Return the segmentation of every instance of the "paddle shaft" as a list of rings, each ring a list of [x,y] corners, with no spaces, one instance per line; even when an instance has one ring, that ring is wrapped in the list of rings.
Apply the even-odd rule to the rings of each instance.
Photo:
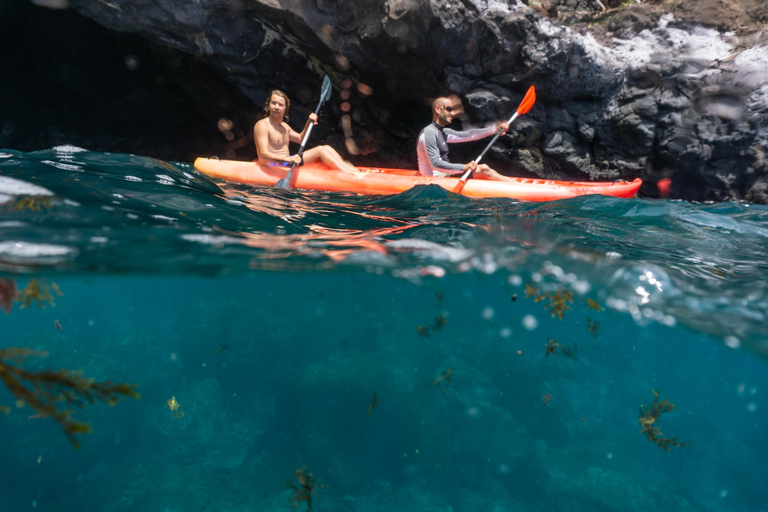
[[[479,164],[481,160],[487,152],[499,138],[503,132],[497,132],[493,138],[475,161],[476,164]],[[460,179],[465,183],[472,171],[472,169],[468,169]],[[515,112],[506,124],[511,124],[518,116],[520,112]]]
[[[322,105],[330,98],[331,88],[331,83],[329,77],[326,75],[323,80],[320,98],[316,109],[314,113],[316,117]],[[279,179],[275,186],[279,188],[290,190],[291,186],[290,181],[297,163],[293,163],[285,178]],[[313,128],[315,122],[311,122],[301,142],[300,148],[297,155],[301,158],[305,146]]]
[[[313,127],[315,123],[313,121],[309,126],[301,143],[297,156],[301,157],[303,154],[304,148],[307,142]],[[297,164],[294,162],[291,167],[285,179],[288,184],[292,176],[293,171]],[[323,103],[322,98],[314,113],[317,115]]]

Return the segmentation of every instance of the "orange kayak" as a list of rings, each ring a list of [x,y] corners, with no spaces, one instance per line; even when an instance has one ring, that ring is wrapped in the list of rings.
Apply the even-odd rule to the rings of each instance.
[[[413,170],[359,167],[357,172],[339,171],[316,165],[297,167],[293,174],[291,186],[298,189],[332,192],[350,192],[368,195],[388,195],[401,193],[417,185],[437,185],[449,191],[472,197],[484,198],[493,197],[505,197],[529,201],[545,201],[563,199],[581,195],[599,194],[630,199],[635,195],[642,182],[639,178],[631,182],[624,181],[612,182],[580,182],[517,178],[511,182],[471,179],[462,185],[458,177],[426,177]],[[287,167],[264,167],[252,162],[199,158],[193,164],[197,170],[209,176],[243,184],[273,186],[289,172]]]

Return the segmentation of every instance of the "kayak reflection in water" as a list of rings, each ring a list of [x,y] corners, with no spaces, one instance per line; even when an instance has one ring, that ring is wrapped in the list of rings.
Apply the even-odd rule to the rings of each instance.
[[[458,102],[454,104],[449,98],[439,97],[432,104],[433,122],[420,132],[417,144],[417,150],[419,173],[425,176],[439,176],[459,175],[470,169],[474,171],[477,178],[505,181],[515,181],[508,177],[501,175],[485,164],[477,164],[474,160],[466,164],[451,163],[448,158],[448,143],[473,141],[494,135],[498,132],[505,133],[509,128],[509,124],[503,121],[497,123],[494,128],[474,129],[463,131],[458,131],[446,128],[458,113],[460,106]]]
[[[254,138],[258,155],[258,163],[265,166],[290,166],[294,164],[302,164],[302,156],[289,154],[289,142],[294,142],[300,144],[311,123],[317,123],[317,116],[314,112],[310,114],[301,133],[296,132],[287,124],[290,101],[285,93],[279,90],[273,90],[265,104],[264,111],[267,117],[260,120],[254,125]],[[347,171],[357,170],[352,164],[346,161],[330,146],[324,145],[306,150],[303,154],[303,163],[308,164],[320,162],[332,169],[337,169]]]

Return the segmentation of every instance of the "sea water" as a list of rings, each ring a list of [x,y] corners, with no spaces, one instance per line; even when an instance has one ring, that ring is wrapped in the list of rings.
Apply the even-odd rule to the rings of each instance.
[[[768,325],[768,209],[756,204],[706,204],[593,196],[543,203],[453,196],[438,187],[418,187],[394,197],[369,197],[248,187],[208,179],[188,164],[63,147],[31,153],[2,150],[0,163],[0,282],[17,287],[15,303],[6,297],[2,319],[2,385],[0,403],[11,410],[1,416],[0,510],[223,512],[311,510],[346,511],[767,511]],[[61,425],[8,391],[12,369],[78,372],[95,382],[134,383],[142,398],[126,398],[111,406],[79,396],[68,403],[61,388],[55,406],[94,431],[67,437]],[[10,346],[37,351],[26,358],[10,358]],[[32,394],[41,394],[41,382],[31,378],[25,384]]]

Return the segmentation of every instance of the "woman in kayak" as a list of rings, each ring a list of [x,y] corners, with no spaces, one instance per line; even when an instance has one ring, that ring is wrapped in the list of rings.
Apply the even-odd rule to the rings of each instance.
[[[515,181],[508,177],[501,175],[485,164],[478,165],[474,160],[466,164],[451,163],[448,159],[448,143],[473,141],[493,135],[500,131],[504,133],[508,130],[509,126],[507,122],[500,122],[493,128],[456,131],[445,127],[453,121],[455,108],[449,98],[442,97],[436,99],[432,104],[433,122],[420,132],[417,145],[417,153],[419,170],[420,174],[427,176],[442,176],[459,175],[470,169],[475,171],[477,177],[487,179],[503,181]]]
[[[286,94],[279,90],[274,90],[270,94],[264,109],[266,117],[258,121],[254,127],[254,138],[258,155],[258,163],[265,166],[289,166],[293,164],[302,164],[302,157],[289,154],[289,142],[301,143],[304,136],[311,123],[317,123],[317,117],[316,113],[311,113],[301,133],[295,132],[288,124],[288,110],[290,102]],[[303,154],[303,163],[308,164],[319,161],[331,169],[350,171],[357,171],[351,163],[345,161],[331,146],[323,145],[306,150]]]

